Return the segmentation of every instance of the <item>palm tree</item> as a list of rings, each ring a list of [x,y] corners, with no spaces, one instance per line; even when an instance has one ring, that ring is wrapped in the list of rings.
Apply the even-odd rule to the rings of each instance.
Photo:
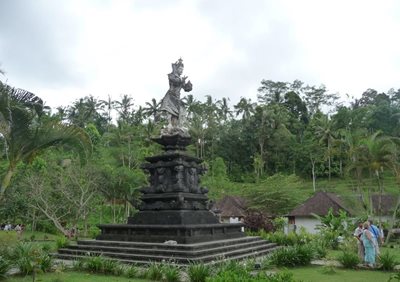
[[[365,168],[369,170],[370,174],[375,176],[378,185],[379,195],[378,212],[380,218],[381,215],[381,202],[383,191],[383,175],[384,169],[391,169],[394,160],[393,156],[396,151],[396,147],[391,138],[382,135],[380,131],[379,131],[364,139],[362,143],[362,147],[364,154],[364,164]]]
[[[223,100],[218,100],[217,103],[218,107],[219,105],[218,112],[219,116],[222,117],[223,121],[227,121],[228,119],[233,117],[232,111],[229,108],[228,104],[229,98],[227,100],[225,97],[221,99]]]
[[[129,122],[129,120],[131,116],[131,108],[134,104],[133,102],[133,98],[126,94],[125,93],[122,97],[121,101],[115,101],[116,105],[117,105],[116,108],[119,114],[119,119],[123,121],[124,122]]]
[[[326,147],[326,157],[328,160],[328,171],[329,183],[331,179],[331,166],[333,150],[333,145],[336,139],[336,136],[333,129],[332,130],[333,125],[333,121],[326,116],[324,116],[318,121],[320,121],[320,125],[316,127],[316,133],[320,143],[324,144]]]
[[[99,102],[100,106],[104,111],[104,108],[106,112],[107,126],[107,131],[109,131],[109,128],[112,120],[111,113],[111,112],[114,108],[115,102],[109,94],[107,100],[100,100]]]
[[[255,103],[251,103],[251,99],[248,99],[241,97],[240,101],[234,107],[234,108],[236,111],[236,116],[239,116],[237,115],[242,114],[242,120],[246,120],[254,113],[254,109],[256,105]]]
[[[152,116],[154,122],[158,122],[160,103],[161,102],[157,102],[155,98],[152,98],[151,102],[152,103],[148,102],[145,103],[147,107],[143,108],[144,114],[148,117]]]
[[[50,121],[44,117],[44,108],[43,101],[35,95],[22,89],[16,89],[4,84],[0,82],[0,134],[3,138],[7,147],[8,168],[0,186],[0,200],[4,197],[4,193],[9,186],[13,175],[16,171],[18,162],[30,162],[39,154],[49,147],[65,144],[71,145],[78,150],[82,159],[85,160],[92,148],[90,138],[84,130],[74,125],[65,125],[57,121]]]

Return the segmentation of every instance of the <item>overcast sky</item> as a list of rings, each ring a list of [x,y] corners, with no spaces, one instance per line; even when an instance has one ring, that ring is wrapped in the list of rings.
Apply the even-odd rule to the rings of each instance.
[[[229,96],[232,104],[237,103],[241,96],[256,100],[257,90],[262,79],[270,79],[276,81],[291,81],[299,79],[310,85],[326,84],[328,91],[358,97],[369,87],[383,92],[391,88],[400,88],[400,1],[303,1],[209,0],[205,1],[129,0],[0,0],[0,68],[6,72],[6,77],[1,77],[2,82],[7,79],[9,84],[35,93],[51,106],[67,105],[79,98],[91,94],[98,99],[105,99],[109,93],[116,100],[123,94],[130,94],[137,104],[142,105],[153,98],[162,99],[168,88],[167,74],[171,72],[171,63],[182,57],[185,65],[184,73],[193,82],[193,97],[203,101],[206,94],[216,99]]]

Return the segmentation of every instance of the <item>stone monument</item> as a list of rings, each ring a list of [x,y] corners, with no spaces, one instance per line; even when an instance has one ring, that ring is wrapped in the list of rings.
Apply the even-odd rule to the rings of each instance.
[[[64,259],[75,259],[90,255],[101,255],[113,258],[128,263],[138,263],[145,264],[155,261],[173,261],[179,264],[184,264],[200,262],[204,263],[211,262],[217,259],[238,259],[266,254],[275,248],[276,244],[269,243],[258,237],[246,237],[242,231],[243,223],[219,223],[215,215],[209,210],[207,194],[208,190],[200,185],[200,177],[205,171],[201,160],[188,154],[185,148],[192,142],[185,124],[185,107],[180,98],[180,90],[192,91],[192,85],[186,76],[181,77],[183,70],[183,63],[180,58],[176,63],[172,64],[173,72],[168,75],[170,87],[162,101],[161,110],[167,113],[169,123],[161,131],[160,135],[152,140],[161,145],[164,153],[154,156],[148,157],[142,167],[149,175],[149,186],[141,189],[142,195],[142,203],[137,213],[133,216],[128,218],[127,224],[100,224],[101,234],[94,240],[80,240],[76,244],[63,249],[59,249],[56,257]]]
[[[161,110],[167,113],[169,123],[161,131],[161,135],[151,140],[163,146],[164,153],[146,158],[147,163],[143,164],[142,168],[149,174],[149,186],[141,189],[142,195],[142,204],[139,208],[139,212],[128,219],[128,225],[118,225],[118,233],[115,225],[99,225],[102,232],[96,240],[116,240],[154,242],[163,242],[171,240],[180,243],[190,243],[240,237],[244,236],[241,223],[235,224],[221,224],[215,216],[209,209],[208,204],[207,189],[200,186],[200,176],[206,171],[202,165],[202,160],[187,154],[186,148],[191,142],[191,138],[185,125],[186,115],[185,106],[180,97],[181,88],[187,92],[192,90],[192,85],[190,81],[186,82],[187,76],[182,76],[183,70],[183,62],[180,58],[176,63],[172,63],[172,73],[168,74],[169,88],[161,103]]]

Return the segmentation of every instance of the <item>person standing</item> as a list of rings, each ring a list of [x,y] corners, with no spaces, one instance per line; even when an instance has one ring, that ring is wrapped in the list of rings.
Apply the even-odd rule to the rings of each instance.
[[[370,219],[368,220],[369,224],[369,230],[371,233],[372,234],[375,248],[375,252],[376,256],[379,256],[380,254],[380,252],[378,240],[382,239],[381,238],[380,232],[377,226],[374,225],[372,219]]]
[[[23,230],[22,225],[19,224],[18,223],[14,229],[16,231],[18,240],[21,240],[22,238],[22,234]]]
[[[364,248],[363,243],[361,239],[361,236],[363,232],[363,223],[361,222],[360,221],[356,229],[355,230],[353,235],[357,240],[358,251],[358,255],[360,259],[360,261],[364,262]]]
[[[370,230],[369,231],[370,225],[368,221],[363,224],[363,231],[361,237],[362,243],[363,241],[364,251],[364,262],[367,266],[372,267],[376,266],[375,265],[375,254],[376,256],[375,249],[375,245],[374,241],[373,236]]]

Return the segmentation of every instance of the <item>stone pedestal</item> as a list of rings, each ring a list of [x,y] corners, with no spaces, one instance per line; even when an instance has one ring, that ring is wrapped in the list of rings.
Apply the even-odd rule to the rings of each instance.
[[[164,152],[159,155],[146,158],[147,162],[141,168],[149,173],[149,186],[141,189],[142,194],[142,203],[138,213],[128,219],[128,225],[117,225],[113,224],[99,225],[101,233],[96,240],[134,241],[145,242],[163,242],[171,240],[184,244],[243,237],[242,224],[220,224],[208,206],[207,189],[200,186],[200,177],[204,172],[201,160],[187,154],[186,147],[190,142],[190,137],[178,134],[170,136],[166,135],[152,140],[163,146]]]

